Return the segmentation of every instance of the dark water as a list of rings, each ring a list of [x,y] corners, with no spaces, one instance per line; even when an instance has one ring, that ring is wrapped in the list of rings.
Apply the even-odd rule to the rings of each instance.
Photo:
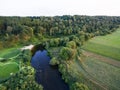
[[[50,58],[51,57],[47,56],[47,51],[45,50],[41,51],[37,51],[33,57],[32,56],[31,64],[36,70],[35,79],[37,83],[42,84],[42,85],[44,88],[44,90],[69,90],[69,88],[67,84],[63,81],[57,67],[53,67],[49,65]]]

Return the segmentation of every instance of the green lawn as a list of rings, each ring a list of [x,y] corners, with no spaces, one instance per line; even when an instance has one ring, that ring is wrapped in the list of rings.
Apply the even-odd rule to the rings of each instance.
[[[104,36],[98,36],[91,39],[87,42],[84,44],[82,48],[86,50],[100,54],[105,56],[110,57],[117,60],[120,60],[120,29],[117,29],[117,31],[111,34]]]
[[[17,64],[17,60],[11,59],[9,58],[12,58],[16,56],[21,52],[19,48],[18,46],[18,48],[16,47],[12,48],[10,48],[4,49],[0,51],[0,59],[5,58],[5,61],[4,62],[0,62],[0,81],[1,81],[8,78],[9,76],[10,78],[10,73],[15,73],[19,71],[19,65]]]
[[[20,53],[20,49],[18,48],[8,48],[10,49],[5,49],[0,51],[0,58],[10,58],[15,56]]]
[[[0,81],[5,79],[9,77],[10,75],[10,73],[17,73],[15,72],[19,71],[19,66],[16,62],[12,62],[2,63],[0,61]]]

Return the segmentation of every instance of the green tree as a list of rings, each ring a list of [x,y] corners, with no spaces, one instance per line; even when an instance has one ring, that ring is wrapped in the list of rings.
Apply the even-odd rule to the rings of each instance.
[[[59,62],[56,57],[53,57],[50,61],[50,65],[58,65],[59,63]]]
[[[75,84],[74,82],[70,88],[72,90],[89,90],[89,88],[84,84],[77,82],[75,82]]]
[[[72,59],[75,55],[74,50],[72,50],[72,49],[67,47],[63,47],[60,51],[60,58],[64,60],[68,60]]]
[[[0,89],[3,90],[6,88],[6,90],[43,90],[43,87],[42,86],[37,84],[34,79],[34,69],[32,67],[28,66],[23,66],[19,72],[15,74],[12,74],[8,80],[1,85],[0,84]]]
[[[67,42],[66,46],[72,49],[75,49],[76,47],[76,43],[74,41],[71,41]]]

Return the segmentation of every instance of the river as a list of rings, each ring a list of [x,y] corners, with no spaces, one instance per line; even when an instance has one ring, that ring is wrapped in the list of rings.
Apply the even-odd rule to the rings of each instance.
[[[47,52],[46,50],[40,51],[40,50],[36,52],[34,56],[33,56],[31,60],[31,64],[35,69],[36,70],[35,77],[36,82],[40,84],[44,87],[44,90],[69,90],[69,88],[67,84],[63,81],[60,73],[58,70],[58,67],[54,66],[54,67],[49,65],[50,58],[51,57],[47,56]]]

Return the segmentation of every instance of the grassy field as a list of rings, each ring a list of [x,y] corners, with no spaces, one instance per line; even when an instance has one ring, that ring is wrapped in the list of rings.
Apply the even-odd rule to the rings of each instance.
[[[0,58],[10,58],[16,56],[19,52],[20,54],[20,49],[18,48],[8,48],[10,49],[5,49],[0,51]]]
[[[82,48],[86,50],[100,54],[114,59],[119,60],[120,60],[120,29],[117,29],[117,31],[111,34],[104,36],[98,36],[91,39],[87,42],[85,44]]]
[[[90,89],[91,90],[105,90],[103,89],[107,90],[105,89],[110,90],[119,90],[120,88],[120,68],[118,67],[113,66],[104,62],[102,62],[102,61],[92,57],[83,57],[82,61],[80,60],[75,60],[71,63],[69,64],[69,68],[70,72],[73,77],[77,78],[78,81],[86,84]]]
[[[109,64],[105,63],[100,60],[96,60],[95,58],[91,57],[86,57],[84,63],[84,69],[88,72],[90,76],[94,77],[98,82],[103,84],[107,86],[109,89],[110,90],[119,90],[120,88],[120,84],[119,86],[120,82],[120,68],[113,66]]]
[[[10,73],[15,73],[19,70],[19,66],[16,62],[12,62],[2,63],[0,61],[0,81],[5,79],[9,77],[10,75]]]
[[[11,59],[9,58],[12,58],[16,56],[21,52],[20,49],[19,49],[15,47],[16,48],[12,48],[1,50],[0,53],[0,59],[5,58],[5,61],[1,62],[0,63],[0,81],[1,81],[8,78],[10,75],[10,73],[15,73],[19,71],[19,65],[15,62],[17,62],[17,60]]]

